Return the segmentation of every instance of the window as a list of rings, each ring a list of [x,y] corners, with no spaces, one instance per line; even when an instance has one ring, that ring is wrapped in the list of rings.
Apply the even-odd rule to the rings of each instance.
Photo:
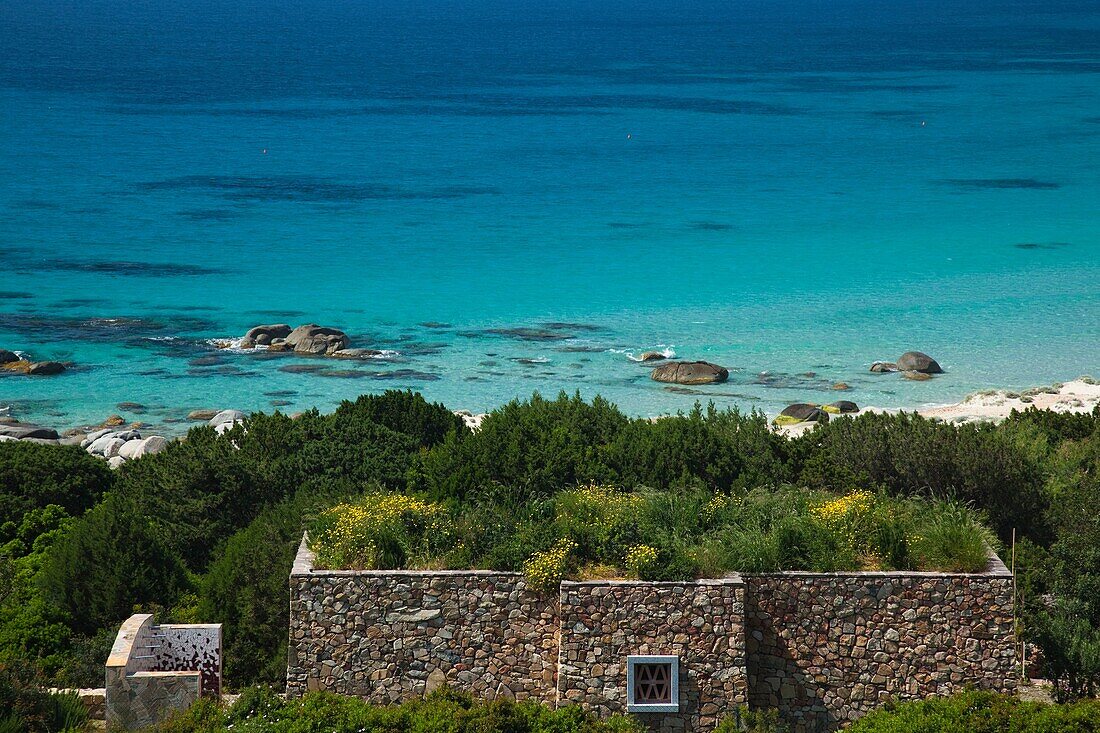
[[[628,712],[678,712],[678,656],[638,656],[628,656],[627,660]]]

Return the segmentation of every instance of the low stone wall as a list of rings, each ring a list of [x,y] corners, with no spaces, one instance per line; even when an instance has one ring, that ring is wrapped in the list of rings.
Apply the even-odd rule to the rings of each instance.
[[[677,583],[617,582],[562,583],[560,590],[560,646],[557,700],[580,705],[604,715],[627,713],[627,657],[631,655],[671,655],[679,658],[678,711],[638,714],[655,730],[710,730],[718,720],[746,702],[747,689],[744,628],[744,584],[738,576],[727,579]]]
[[[984,574],[890,573],[787,573],[746,577],[746,614],[749,704],[757,708],[776,708],[793,731],[831,731],[889,701],[950,694],[968,685],[1011,692],[1015,687],[1015,660],[1013,629],[1012,576],[995,557]]]
[[[386,704],[418,696],[445,683],[490,699],[498,695],[519,699],[532,698],[553,702],[557,661],[557,610],[555,601],[528,590],[522,574],[489,572],[415,572],[397,571],[351,572],[312,570],[312,556],[303,542],[291,581],[290,644],[288,666],[288,695],[321,688]]]

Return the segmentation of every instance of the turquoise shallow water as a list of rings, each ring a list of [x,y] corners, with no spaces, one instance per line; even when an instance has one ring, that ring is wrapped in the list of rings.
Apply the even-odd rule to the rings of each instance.
[[[1060,3],[1045,9],[1002,3],[885,8],[866,2],[738,4],[252,3],[222,1],[168,6],[97,2],[80,8],[40,2],[3,10],[0,60],[0,346],[79,365],[59,378],[0,378],[0,402],[19,416],[60,426],[99,421],[124,400],[149,406],[141,419],[158,424],[196,407],[323,409],[361,393],[408,386],[458,409],[484,410],[534,391],[602,394],[635,415],[665,413],[705,400],[774,412],[790,401],[831,401],[836,380],[853,386],[842,397],[884,407],[950,402],[978,388],[1028,386],[1100,371],[1100,11],[1091,3]],[[284,369],[318,362],[216,352],[207,341],[276,321],[332,324],[352,334],[355,345],[395,350],[393,358],[335,366],[340,375]],[[729,383],[687,394],[653,382],[627,355],[655,347],[731,367]],[[933,353],[948,373],[926,384],[866,373],[868,364],[912,348]],[[548,324],[559,339],[532,342],[488,331]]]

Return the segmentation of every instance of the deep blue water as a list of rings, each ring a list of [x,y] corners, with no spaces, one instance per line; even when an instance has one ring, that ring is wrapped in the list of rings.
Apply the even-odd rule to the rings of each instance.
[[[946,402],[988,386],[1023,387],[1100,371],[1100,6],[1095,2],[884,2],[865,0],[734,2],[349,2],[345,0],[167,2],[33,1],[0,3],[0,346],[79,365],[63,377],[0,379],[0,400],[19,416],[61,426],[100,420],[124,400],[150,406],[143,419],[157,424],[199,406],[297,410],[392,387],[412,387],[455,408],[482,410],[533,391],[601,393],[636,415],[687,409],[697,399],[775,411],[790,401],[832,401],[837,380],[853,386],[843,397],[884,407]],[[332,324],[395,357],[310,373],[284,370],[317,361],[214,352],[206,340],[276,321]],[[666,347],[731,367],[731,382],[688,395],[653,382],[626,354]],[[949,372],[926,384],[866,373],[868,364],[912,348],[933,353]],[[560,339],[533,342],[488,331],[548,324]]]

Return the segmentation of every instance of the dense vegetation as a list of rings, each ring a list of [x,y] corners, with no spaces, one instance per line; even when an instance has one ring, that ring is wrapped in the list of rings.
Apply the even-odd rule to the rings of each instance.
[[[979,572],[987,568],[990,548],[997,540],[966,508],[953,503],[894,498],[861,490],[838,497],[831,493],[783,487],[723,494],[703,488],[657,491],[642,488],[631,492],[595,484],[561,491],[550,498],[503,505],[490,501],[462,503],[453,508],[401,494],[375,493],[323,512],[312,527],[311,544],[321,566],[331,568],[385,569],[406,568],[483,568],[525,571],[534,587],[553,588],[564,577],[587,579],[621,577],[661,580],[722,576],[731,571],[770,572],[785,570],[932,570],[950,572]],[[494,522],[500,529],[486,535],[486,522]]]
[[[1061,699],[1093,694],[1100,679],[1100,415],[1060,415],[1029,410],[996,425],[948,425],[908,415],[870,415],[834,421],[796,440],[776,435],[762,415],[698,408],[685,415],[653,422],[628,418],[607,402],[565,396],[508,404],[486,419],[481,430],[473,434],[448,410],[409,393],[395,392],[345,403],[331,415],[257,415],[223,437],[202,426],[160,454],[130,462],[115,473],[78,449],[0,442],[0,665],[29,664],[43,679],[65,686],[96,684],[117,623],[135,609],[156,611],[164,621],[216,620],[225,623],[226,675],[231,688],[262,682],[280,686],[285,669],[288,570],[301,533],[334,506],[387,495],[438,507],[452,522],[448,548],[427,548],[441,563],[521,568],[538,553],[559,552],[569,572],[626,572],[648,577],[683,577],[724,568],[815,567],[826,558],[859,565],[873,557],[884,566],[910,567],[933,547],[909,541],[908,532],[880,533],[875,547],[854,552],[818,529],[810,509],[840,497],[869,495],[875,507],[910,507],[925,499],[942,508],[944,535],[981,514],[1007,548],[1016,529],[1023,634],[1039,645]],[[637,508],[611,521],[583,522],[584,492],[591,486],[616,488],[612,495]],[[727,518],[709,526],[705,508],[715,501],[735,502]],[[377,551],[410,554],[422,550],[400,539],[380,543]]]
[[[937,698],[889,705],[862,718],[849,728],[850,733],[1083,733],[1100,730],[1100,700],[1087,700],[1063,705],[1021,701],[1015,697],[987,692],[969,691],[947,698]]]
[[[555,709],[536,702],[516,702],[504,699],[488,702],[477,701],[467,694],[442,688],[419,700],[391,706],[375,706],[358,699],[327,693],[310,693],[299,699],[284,701],[269,688],[248,688],[233,705],[228,708],[206,700],[154,729],[153,733],[297,733],[322,730],[326,733],[400,733],[416,731],[436,733],[643,733],[644,727],[630,718],[617,716],[602,721],[574,705]]]

